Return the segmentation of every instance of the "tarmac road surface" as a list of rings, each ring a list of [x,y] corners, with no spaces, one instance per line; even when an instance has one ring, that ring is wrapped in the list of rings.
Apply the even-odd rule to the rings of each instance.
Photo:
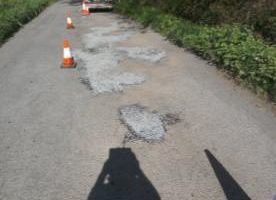
[[[71,4],[65,1],[59,1],[48,8],[39,16],[27,25],[5,44],[0,48],[0,200],[7,200],[144,200],[183,200],[187,199],[202,200],[215,200],[219,199],[234,200],[271,200],[276,193],[276,119],[270,107],[257,98],[254,94],[227,79],[224,74],[191,53],[171,44],[158,34],[149,29],[143,29],[137,24],[114,13],[93,13],[87,17],[81,17],[80,12],[81,5],[77,3]],[[69,38],[74,56],[78,63],[78,69],[60,69],[62,58],[62,43],[64,38]],[[132,134],[141,136],[150,130],[150,134],[160,134],[162,140],[150,142],[137,138],[126,140]],[[65,30],[66,14],[69,10],[72,14],[72,19],[77,29]],[[162,116],[177,116],[176,123],[165,123]]]

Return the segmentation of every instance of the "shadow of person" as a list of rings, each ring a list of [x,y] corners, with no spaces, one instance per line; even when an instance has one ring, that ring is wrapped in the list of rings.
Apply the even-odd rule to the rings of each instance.
[[[160,200],[160,197],[157,191],[142,171],[139,165],[139,163],[135,155],[130,148],[117,148],[113,149],[110,149],[109,156],[108,160],[106,161],[98,178],[88,197],[88,200]]]

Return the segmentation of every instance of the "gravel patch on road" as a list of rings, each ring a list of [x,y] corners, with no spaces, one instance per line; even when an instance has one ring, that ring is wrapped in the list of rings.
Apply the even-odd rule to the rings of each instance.
[[[137,31],[133,25],[128,23],[119,22],[113,23],[109,26],[91,28],[91,32],[84,35],[83,42],[85,47],[85,51],[78,50],[74,52],[79,63],[81,63],[78,68],[81,75],[81,82],[96,94],[111,92],[122,92],[125,86],[140,84],[145,81],[145,77],[143,75],[139,75],[123,71],[120,65],[120,62],[127,57],[138,59],[154,63],[159,61],[166,56],[165,52],[153,48],[127,47],[113,47],[114,43],[126,40],[132,36]]]
[[[130,141],[140,140],[148,142],[159,142],[163,140],[165,135],[167,126],[173,125],[181,121],[179,114],[172,113],[168,113],[164,115],[159,114],[157,111],[150,111],[145,107],[137,104],[130,105],[124,106],[119,109],[119,113],[121,122],[128,128],[129,132],[130,133],[126,134],[124,139],[123,144]]]
[[[141,106],[137,104],[133,105],[125,106],[119,109],[121,120],[128,128],[131,134],[137,138],[138,139],[140,139],[148,141],[158,141],[162,140],[166,131],[164,125],[162,121],[162,117],[157,113],[154,113],[146,110],[146,108]]]
[[[145,61],[147,61],[153,63],[159,62],[162,58],[166,57],[166,55],[165,51],[157,50],[159,49],[140,47],[118,47],[117,49],[122,52],[126,54],[129,58],[138,59]]]
[[[87,52],[79,51],[76,52],[77,58],[82,61],[83,65],[79,67],[81,78],[81,82],[88,86],[88,88],[92,90],[95,94],[117,92],[123,91],[124,86],[131,85],[139,84],[145,81],[145,77],[141,75],[137,75],[132,73],[126,72],[121,71],[119,64],[120,60],[121,60],[121,56],[110,50],[96,54],[92,54]]]
[[[92,49],[107,48],[111,48],[113,43],[126,40],[134,34],[134,32],[132,31],[126,30],[123,25],[119,25],[118,23],[114,23],[107,27],[99,27],[91,28],[92,32],[85,35],[83,39],[83,43],[85,44],[85,48],[90,50]]]
[[[74,52],[76,55],[76,59],[78,59],[81,64],[78,68],[80,72],[81,78],[81,82],[84,84],[96,94],[112,92],[118,92],[123,91],[125,86],[139,84],[145,81],[145,77],[142,75],[138,75],[131,73],[122,71],[119,63],[122,61],[123,57],[122,53],[112,47],[114,43],[128,39],[133,33],[133,28],[127,31],[128,24],[120,23],[113,23],[109,26],[103,27],[95,27],[91,28],[91,33],[86,34],[83,38],[83,42],[85,46],[86,51],[78,50]]]

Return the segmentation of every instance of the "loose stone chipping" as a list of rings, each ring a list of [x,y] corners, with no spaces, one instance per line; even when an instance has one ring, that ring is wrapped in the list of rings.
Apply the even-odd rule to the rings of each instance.
[[[89,78],[87,76],[87,67],[86,69],[85,64],[80,57],[79,58],[77,54],[75,57],[78,63],[77,68],[80,74],[80,79],[81,83],[83,83],[89,90],[93,90],[93,89],[90,82]]]
[[[126,54],[129,58],[138,59],[146,61],[153,63],[159,62],[159,61],[165,57],[166,57],[166,53],[163,51],[157,49],[151,48],[130,47],[129,47],[118,47],[117,49],[122,52]]]
[[[110,48],[111,48],[113,43],[121,41],[126,40],[133,35],[133,31],[122,30],[122,25],[121,27],[118,23],[114,23],[107,27],[96,27],[91,29],[92,32],[85,35],[83,39],[83,43],[85,44],[85,48],[88,49]]]
[[[119,109],[121,120],[128,128],[129,129],[131,134],[138,139],[142,139],[148,141],[158,141],[162,140],[166,131],[160,115],[157,113],[153,113],[148,111],[143,107],[139,105],[136,104],[134,105],[125,106]]]
[[[128,25],[124,24],[114,23],[109,26],[105,27],[95,27],[91,29],[92,32],[85,35],[83,39],[83,42],[87,51],[83,51],[79,50],[75,51],[76,57],[78,59],[82,62],[82,66],[79,68],[81,76],[81,82],[83,83],[96,94],[111,92],[118,92],[123,91],[125,86],[130,85],[140,84],[146,80],[144,76],[122,71],[119,64],[123,57],[117,50],[112,47],[113,43],[125,40],[129,38],[134,32],[125,30]]]
[[[179,122],[180,120],[179,114],[172,113],[168,113],[164,115],[159,114],[156,110],[152,112],[147,110],[147,108],[137,104],[133,104],[135,105],[130,105],[119,108],[120,119],[124,125],[128,126],[129,132],[125,137],[123,143],[124,144],[127,142],[135,140],[142,140],[148,142],[159,142],[163,140],[166,132],[166,127],[175,124]]]
[[[86,51],[81,51],[79,50],[75,51],[76,57],[83,64],[79,68],[81,76],[81,82],[96,94],[111,92],[118,92],[123,91],[124,87],[128,85],[133,85],[140,84],[146,80],[144,76],[122,71],[119,64],[126,56],[152,62],[158,62],[165,56],[165,52],[149,48],[137,48],[139,47],[127,48],[124,47],[116,48],[112,45],[117,42],[126,40],[134,34],[136,29],[134,28],[132,24],[117,22],[105,27],[95,27],[91,28],[91,33],[86,34],[83,39]]]
[[[92,89],[95,94],[105,93],[112,92],[118,92],[123,91],[124,86],[131,85],[139,84],[145,81],[145,78],[142,76],[127,72],[124,72],[120,70],[119,62],[121,58],[118,54],[115,53],[111,50],[107,50],[100,53],[94,55],[86,52],[80,51],[76,51],[77,57],[83,61],[84,66],[80,68],[81,72],[81,77],[82,83],[88,85],[88,88]]]

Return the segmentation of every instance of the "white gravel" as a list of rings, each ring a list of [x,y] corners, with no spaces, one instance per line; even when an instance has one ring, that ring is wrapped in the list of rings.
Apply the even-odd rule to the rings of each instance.
[[[129,58],[138,59],[149,62],[154,63],[158,62],[165,57],[166,57],[166,55],[165,51],[158,50],[158,49],[142,47],[118,47],[117,49],[122,52],[127,54],[127,55]]]
[[[83,83],[85,83],[95,94],[110,92],[116,92],[123,91],[124,86],[131,85],[140,84],[145,81],[145,76],[122,71],[119,62],[128,57],[143,60],[148,62],[155,63],[159,61],[166,56],[166,53],[157,49],[140,47],[113,47],[114,43],[126,40],[134,34],[133,28],[129,24],[116,22],[111,24],[110,26],[96,27],[91,28],[91,32],[86,34],[82,38],[86,51],[80,51],[82,50],[75,51],[76,57],[83,65],[78,69],[81,69],[81,78]]]
[[[163,123],[159,114],[150,112],[145,109],[145,108],[138,105],[128,105],[130,106],[125,106],[120,109],[119,111],[121,115],[121,119],[128,127],[133,135],[139,138],[149,141],[161,140],[164,136],[165,132],[165,129]]]
[[[86,53],[88,52],[79,51],[75,52],[77,54],[77,58],[82,60],[84,64],[85,71],[82,75],[82,79],[86,80],[86,84],[90,84],[90,87],[93,91],[96,94],[112,92],[118,92],[123,91],[124,86],[131,85],[139,84],[145,81],[144,76],[126,72],[121,71],[119,64],[121,57],[110,49],[97,54]]]
[[[118,23],[114,23],[107,27],[99,27],[91,28],[91,33],[86,34],[83,38],[83,43],[85,44],[85,48],[88,49],[107,48],[111,48],[113,43],[125,40],[129,38],[134,33],[131,31],[121,30],[122,28]]]
[[[145,81],[145,77],[142,75],[138,75],[131,73],[127,72],[123,72],[119,64],[123,58],[122,53],[112,47],[114,43],[128,39],[134,32],[126,30],[126,24],[113,23],[109,26],[101,27],[95,27],[91,28],[91,33],[86,34],[83,38],[83,42],[85,47],[88,51],[87,52],[79,50],[75,52],[76,58],[80,60],[83,65],[80,69],[82,70],[81,76],[82,82],[88,85],[89,88],[93,90],[93,92],[97,94],[111,92],[119,92],[124,90],[124,86],[131,85],[139,84]]]

